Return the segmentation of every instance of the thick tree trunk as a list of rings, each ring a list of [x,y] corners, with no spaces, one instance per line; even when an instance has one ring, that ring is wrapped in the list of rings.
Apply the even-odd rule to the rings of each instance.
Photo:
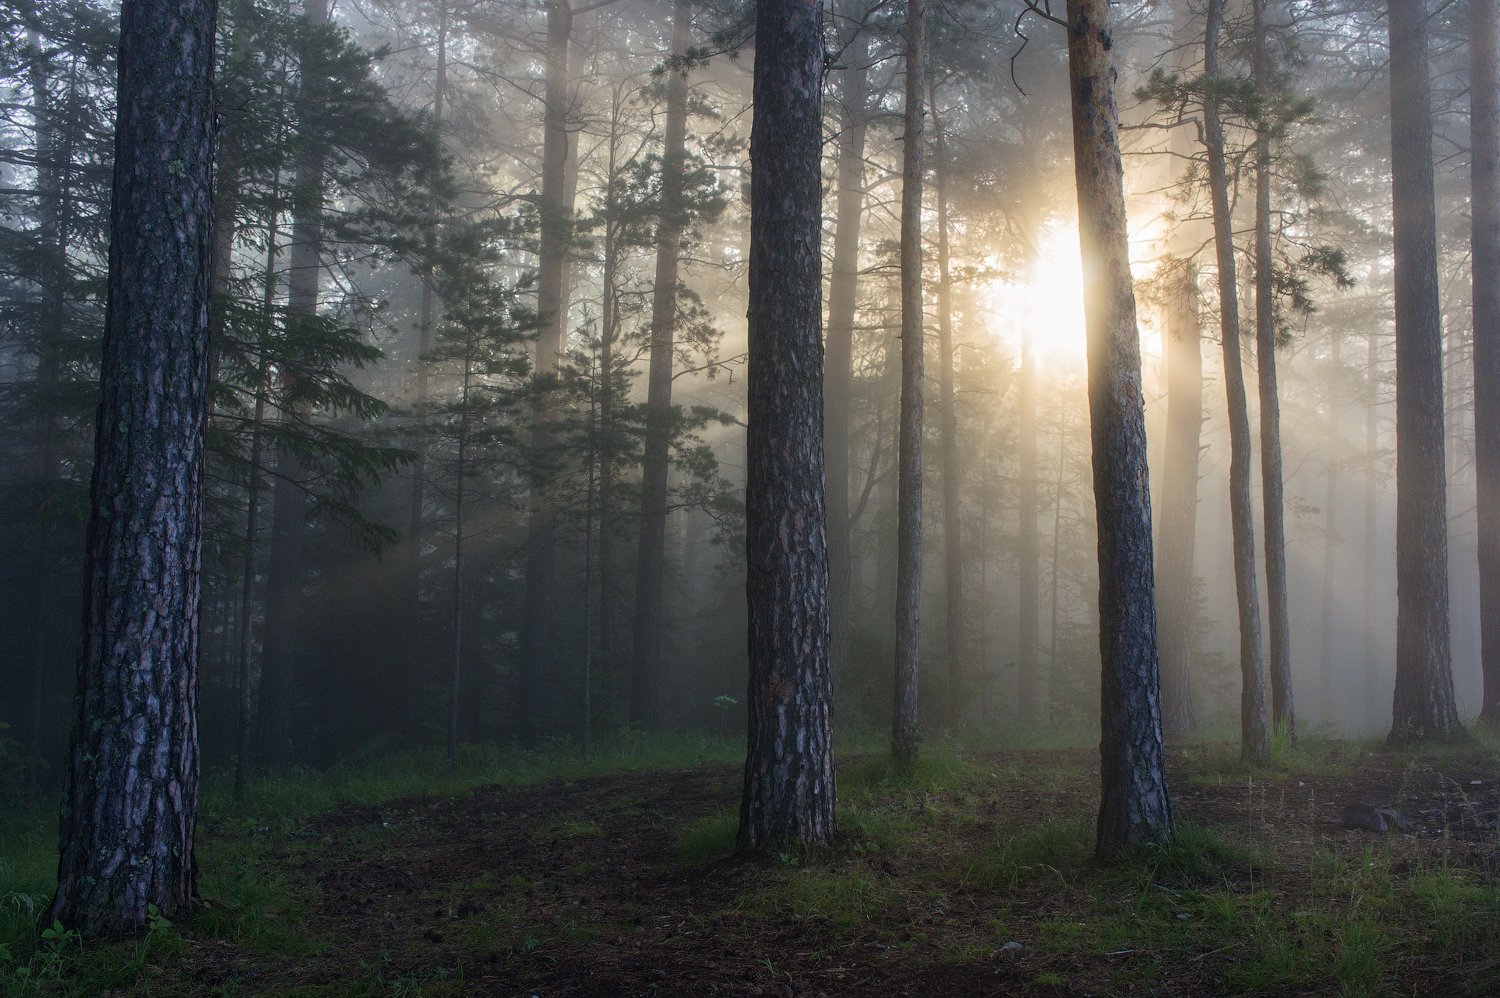
[[[901,277],[901,388],[898,469],[896,637],[893,754],[898,761],[910,764],[917,756],[920,633],[922,516],[922,448],[924,397],[924,317],[922,277],[923,260],[921,222],[924,177],[923,120],[925,41],[923,0],[906,0],[905,91],[900,251]]]
[[[1437,277],[1432,124],[1427,58],[1428,16],[1425,0],[1389,0],[1388,9],[1390,52],[1397,411],[1397,669],[1390,740],[1395,743],[1452,737],[1461,731],[1454,702],[1448,606],[1446,491],[1441,316]]]
[[[1480,720],[1488,725],[1500,725],[1500,61],[1500,20],[1494,0],[1470,0],[1470,65],[1472,189],[1472,253],[1475,456],[1483,691]]]
[[[1164,771],[1156,646],[1150,506],[1139,345],[1129,251],[1111,55],[1112,39],[1108,0],[1069,0],[1067,7],[1070,85],[1088,340],[1089,391],[1099,566],[1099,626],[1101,657],[1101,802],[1097,827],[1097,854],[1107,858],[1136,845],[1166,842],[1172,835],[1172,810]]]
[[[668,76],[655,279],[653,297],[641,495],[641,517],[637,563],[634,640],[632,658],[630,708],[630,724],[654,731],[661,726],[661,681],[666,621],[664,600],[665,548],[672,423],[672,385],[680,250],[685,223],[683,200],[688,87],[686,67],[673,66]],[[690,42],[692,10],[688,0],[674,0],[671,54],[674,60],[684,59]]]
[[[1288,586],[1285,549],[1284,488],[1276,359],[1276,327],[1271,232],[1270,139],[1264,132],[1257,139],[1255,153],[1256,210],[1255,215],[1255,264],[1256,350],[1259,388],[1268,623],[1268,646],[1273,725],[1295,737],[1295,717],[1291,667]],[[1265,0],[1254,0],[1255,82],[1259,93],[1268,95],[1270,84],[1265,22]]]
[[[76,715],[61,822],[58,888],[47,917],[90,936],[142,930],[154,911],[173,919],[195,901],[194,839],[199,777],[197,710],[204,457],[208,374],[208,301],[212,231],[213,75],[216,4],[126,0],[121,11],[118,100],[107,308],[84,580],[83,640],[79,652]]]
[[[953,283],[950,268],[950,227],[947,183],[949,165],[941,120],[937,110],[937,89],[935,80],[929,86],[935,145],[935,181],[937,206],[938,318],[940,361],[940,427],[943,492],[944,583],[945,597],[945,652],[948,686],[948,723],[956,726],[963,721],[965,698],[963,651],[964,647],[961,482],[958,455],[957,407],[955,392],[955,349],[952,325]]]
[[[818,0],[757,0],[752,148],[746,516],[749,637],[748,746],[738,838],[741,853],[763,853],[788,846],[829,843],[834,830],[835,784],[831,738],[831,684],[822,443],[821,238],[821,90],[823,52]]]
[[[841,675],[846,658],[851,616],[853,582],[851,561],[850,484],[850,403],[854,322],[858,293],[860,235],[865,205],[864,159],[867,123],[868,34],[859,28],[844,50],[843,107],[838,144],[837,186],[834,245],[829,293],[824,417],[831,603],[832,649],[835,675]]]
[[[1204,140],[1207,153],[1219,290],[1221,338],[1230,436],[1230,504],[1240,641],[1242,751],[1247,759],[1263,764],[1270,757],[1266,719],[1262,645],[1255,556],[1253,514],[1250,483],[1252,459],[1248,411],[1241,356],[1238,292],[1222,125],[1216,99],[1211,97],[1204,106]],[[1218,81],[1218,35],[1224,11],[1224,0],[1210,0],[1205,31],[1205,73],[1211,85]]]

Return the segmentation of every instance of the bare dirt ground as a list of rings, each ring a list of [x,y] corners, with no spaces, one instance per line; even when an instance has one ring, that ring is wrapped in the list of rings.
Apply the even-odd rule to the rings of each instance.
[[[1150,873],[1141,884],[1110,876],[1063,841],[1058,859],[1022,857],[1000,881],[977,873],[1005,837],[1068,822],[1085,847],[1097,773],[1091,751],[1013,752],[968,756],[976,774],[955,787],[886,793],[866,790],[861,811],[900,828],[896,847],[857,834],[828,854],[761,863],[684,856],[684,829],[731,825],[739,788],[736,769],[713,768],[480,789],[468,797],[415,799],[329,815],[262,857],[268,868],[286,866],[295,895],[307,898],[301,925],[309,945],[271,953],[221,940],[196,940],[156,984],[235,994],[306,993],[562,995],[920,995],[1292,992],[1463,993],[1495,979],[1500,930],[1433,942],[1422,927],[1444,916],[1443,897],[1421,912],[1420,894],[1361,879],[1365,870],[1398,881],[1410,871],[1453,870],[1480,895],[1465,894],[1463,918],[1494,897],[1500,844],[1500,776],[1483,753],[1427,759],[1351,750],[1304,775],[1204,777],[1202,757],[1172,760],[1177,817],[1259,857],[1225,868],[1217,881],[1182,884]],[[1343,828],[1342,806],[1359,801],[1395,806],[1415,823],[1412,832],[1386,835]],[[1380,962],[1372,973],[1343,965],[1363,953],[1346,917],[1368,897]]]

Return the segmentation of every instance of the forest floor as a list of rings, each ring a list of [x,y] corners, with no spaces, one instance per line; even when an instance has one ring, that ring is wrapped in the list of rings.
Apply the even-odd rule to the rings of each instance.
[[[1283,756],[1275,769],[1251,773],[1227,746],[1190,746],[1172,754],[1170,772],[1180,832],[1178,844],[1108,868],[1091,860],[1097,754],[1081,749],[936,754],[911,774],[897,774],[876,756],[845,761],[840,770],[840,842],[832,849],[755,863],[731,860],[740,772],[726,765],[579,777],[340,807],[304,821],[205,820],[202,851],[207,908],[178,925],[160,925],[145,940],[92,950],[67,936],[14,965],[9,994],[677,995],[1038,994],[1500,994],[1500,754],[1487,742],[1422,755],[1332,742]],[[1344,828],[1342,808],[1360,801],[1396,808],[1414,823],[1411,831],[1384,834]]]

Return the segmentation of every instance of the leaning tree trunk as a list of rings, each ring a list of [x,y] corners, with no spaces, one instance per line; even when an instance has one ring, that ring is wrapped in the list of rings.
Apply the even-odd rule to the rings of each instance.
[[[1472,254],[1475,454],[1483,691],[1480,720],[1489,725],[1500,725],[1500,64],[1499,18],[1494,0],[1470,0],[1471,157],[1472,161]]]
[[[753,97],[746,513],[749,638],[748,745],[738,838],[740,852],[763,853],[787,846],[829,843],[834,830],[835,784],[831,738],[828,583],[821,431],[822,375],[821,308],[821,89],[823,54],[819,0],[758,0]]]
[[[665,547],[672,424],[672,384],[680,250],[685,223],[683,199],[688,88],[686,66],[681,64],[689,48],[692,11],[688,0],[675,0],[670,73],[667,82],[665,132],[661,172],[661,186],[645,425],[630,701],[630,724],[650,730],[661,727],[661,682],[666,620],[664,598]]]
[[[843,111],[839,132],[834,244],[829,292],[824,419],[826,461],[833,670],[839,674],[846,659],[851,613],[853,584],[851,558],[849,477],[850,473],[850,401],[854,320],[858,289],[860,234],[865,204],[864,158],[867,123],[868,34],[859,28],[844,50]]]
[[[1218,278],[1221,338],[1230,435],[1230,504],[1240,641],[1242,751],[1246,758],[1262,764],[1270,758],[1266,721],[1262,647],[1255,561],[1253,517],[1250,482],[1252,458],[1247,402],[1241,358],[1238,294],[1223,133],[1216,97],[1211,96],[1204,104],[1204,141],[1207,153]],[[1210,0],[1205,31],[1205,74],[1211,86],[1218,82],[1218,36],[1225,0]]]
[[[923,389],[924,369],[921,220],[923,177],[923,78],[925,53],[924,0],[906,0],[905,91],[900,251],[901,279],[901,385],[898,465],[896,638],[893,734],[893,756],[900,762],[911,763],[917,756],[921,586]]]
[[[211,190],[214,110],[212,92],[216,4],[128,0],[122,4],[107,308],[84,580],[83,640],[79,651],[76,714],[61,821],[57,893],[46,916],[88,936],[143,930],[154,912],[173,919],[195,901],[194,839],[199,773],[197,710],[204,460],[208,378],[208,302],[213,221]]]
[[[1271,233],[1270,139],[1263,126],[1255,144],[1255,285],[1256,337],[1262,456],[1262,473],[1268,621],[1268,646],[1273,725],[1295,736],[1295,716],[1291,674],[1287,568],[1285,550],[1284,490],[1276,361],[1276,331]],[[1264,18],[1265,0],[1254,0],[1255,84],[1262,96],[1268,93],[1270,85]]]
[[[1397,419],[1397,669],[1390,740],[1395,743],[1452,737],[1461,731],[1454,700],[1448,605],[1446,490],[1441,317],[1437,273],[1432,121],[1427,59],[1428,17],[1425,0],[1389,0],[1388,13],[1390,51]]]
[[[1101,792],[1096,851],[1105,858],[1137,845],[1166,842],[1172,837],[1172,812],[1164,769],[1156,646],[1150,504],[1139,344],[1129,253],[1111,54],[1112,40],[1108,0],[1070,0],[1067,4],[1070,89],[1088,339],[1088,367],[1099,570],[1099,626],[1101,657]]]
[[[949,164],[941,120],[937,112],[937,90],[935,80],[929,86],[935,145],[935,191],[937,203],[938,319],[940,361],[940,424],[943,508],[945,628],[945,651],[948,685],[948,724],[957,726],[963,719],[965,699],[963,657],[964,646],[961,487],[958,454],[957,407],[955,393],[955,350],[952,323],[953,282],[950,267],[949,200],[947,186]]]

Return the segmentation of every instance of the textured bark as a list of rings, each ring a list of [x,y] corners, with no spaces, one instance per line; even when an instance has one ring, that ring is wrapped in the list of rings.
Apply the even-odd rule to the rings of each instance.
[[[1088,340],[1088,371],[1100,586],[1098,603],[1101,658],[1101,795],[1095,851],[1107,858],[1136,845],[1165,842],[1172,836],[1172,810],[1164,771],[1156,648],[1150,504],[1140,358],[1124,201],[1108,0],[1070,0],[1067,6],[1070,85]]]
[[[1472,252],[1475,456],[1483,693],[1480,720],[1491,725],[1500,725],[1500,61],[1500,21],[1495,0],[1469,0],[1472,188]]]
[[[935,81],[930,84],[934,140],[935,165],[934,176],[937,205],[938,319],[940,361],[940,453],[943,488],[943,511],[945,618],[945,651],[948,685],[948,721],[955,726],[963,721],[965,694],[963,653],[964,647],[961,482],[958,455],[957,407],[955,392],[955,356],[952,316],[953,283],[950,268],[949,207],[947,185],[949,163],[941,120],[937,111],[937,90]]]
[[[833,662],[836,675],[841,672],[846,656],[852,601],[850,497],[850,403],[853,331],[858,292],[860,235],[865,205],[864,159],[867,124],[868,35],[859,28],[844,50],[843,109],[839,134],[834,248],[829,293],[824,419]]]
[[[1169,734],[1189,731],[1196,727],[1190,681],[1196,607],[1194,597],[1199,468],[1204,404],[1201,324],[1198,306],[1197,234],[1192,222],[1182,221],[1173,236],[1173,253],[1177,257],[1163,333],[1168,399],[1167,422],[1159,523],[1171,526],[1157,531],[1156,578],[1159,601],[1158,632],[1164,725]],[[1173,7],[1173,37],[1184,62],[1189,62],[1195,28],[1193,14],[1187,0],[1175,0]],[[1171,141],[1174,155],[1185,160],[1193,155],[1193,139],[1187,127],[1175,128]]]
[[[899,761],[912,762],[917,754],[920,639],[922,515],[922,451],[924,392],[924,320],[922,274],[923,259],[921,223],[924,178],[923,119],[925,41],[923,0],[906,0],[905,45],[905,95],[900,246],[901,282],[901,381],[898,468],[896,626],[893,755]]]
[[[1221,339],[1230,437],[1230,506],[1240,642],[1242,751],[1247,759],[1264,763],[1269,756],[1252,505],[1250,482],[1252,455],[1246,392],[1242,367],[1238,295],[1222,123],[1215,98],[1209,98],[1204,106],[1204,139],[1207,155],[1218,279]],[[1205,31],[1205,74],[1212,87],[1218,80],[1218,35],[1224,12],[1224,0],[1210,0]]]
[[[1448,605],[1446,491],[1441,316],[1437,277],[1432,122],[1427,65],[1428,14],[1425,0],[1389,0],[1388,15],[1390,49],[1397,417],[1397,672],[1393,703],[1392,743],[1444,738],[1460,733],[1453,692]]]
[[[213,74],[216,4],[129,0],[122,6],[108,296],[85,568],[83,635],[78,661],[76,714],[60,828],[58,888],[47,917],[90,936],[142,930],[154,909],[170,919],[195,902],[194,838],[198,792],[197,674],[208,360],[208,301],[212,228]]]
[[[1295,735],[1295,716],[1292,684],[1287,572],[1285,551],[1284,486],[1276,360],[1276,331],[1271,233],[1270,138],[1263,132],[1257,139],[1255,151],[1255,281],[1256,345],[1260,414],[1268,624],[1268,649],[1273,725]],[[1254,26],[1255,85],[1262,94],[1268,94],[1270,83],[1264,19],[1266,0],[1254,0]]]
[[[305,570],[304,551],[308,505],[302,463],[294,452],[284,449],[278,454],[268,566],[261,711],[261,752],[266,766],[283,770],[295,761],[296,719],[301,683],[298,667],[298,626]],[[316,316],[321,271],[326,150],[304,133],[294,175],[295,190],[288,275],[288,323],[294,326]],[[296,402],[297,385],[285,372],[282,377],[283,409],[286,419],[305,419],[305,408]],[[310,25],[326,25],[329,20],[328,0],[308,0],[304,14]],[[303,78],[299,102],[317,100],[318,81]]]
[[[641,494],[641,515],[637,562],[635,617],[630,696],[630,722],[651,731],[661,727],[661,681],[666,621],[664,599],[665,550],[672,413],[672,385],[680,250],[685,225],[683,197],[687,111],[687,69],[677,67],[668,75],[655,278],[653,296]],[[674,0],[671,54],[678,61],[686,55],[690,40],[692,10],[688,0]]]
[[[757,0],[752,143],[746,516],[749,638],[748,745],[738,839],[741,853],[762,853],[788,846],[829,843],[834,830],[835,784],[831,738],[831,683],[822,441],[821,238],[821,87],[823,51],[818,0]]]

